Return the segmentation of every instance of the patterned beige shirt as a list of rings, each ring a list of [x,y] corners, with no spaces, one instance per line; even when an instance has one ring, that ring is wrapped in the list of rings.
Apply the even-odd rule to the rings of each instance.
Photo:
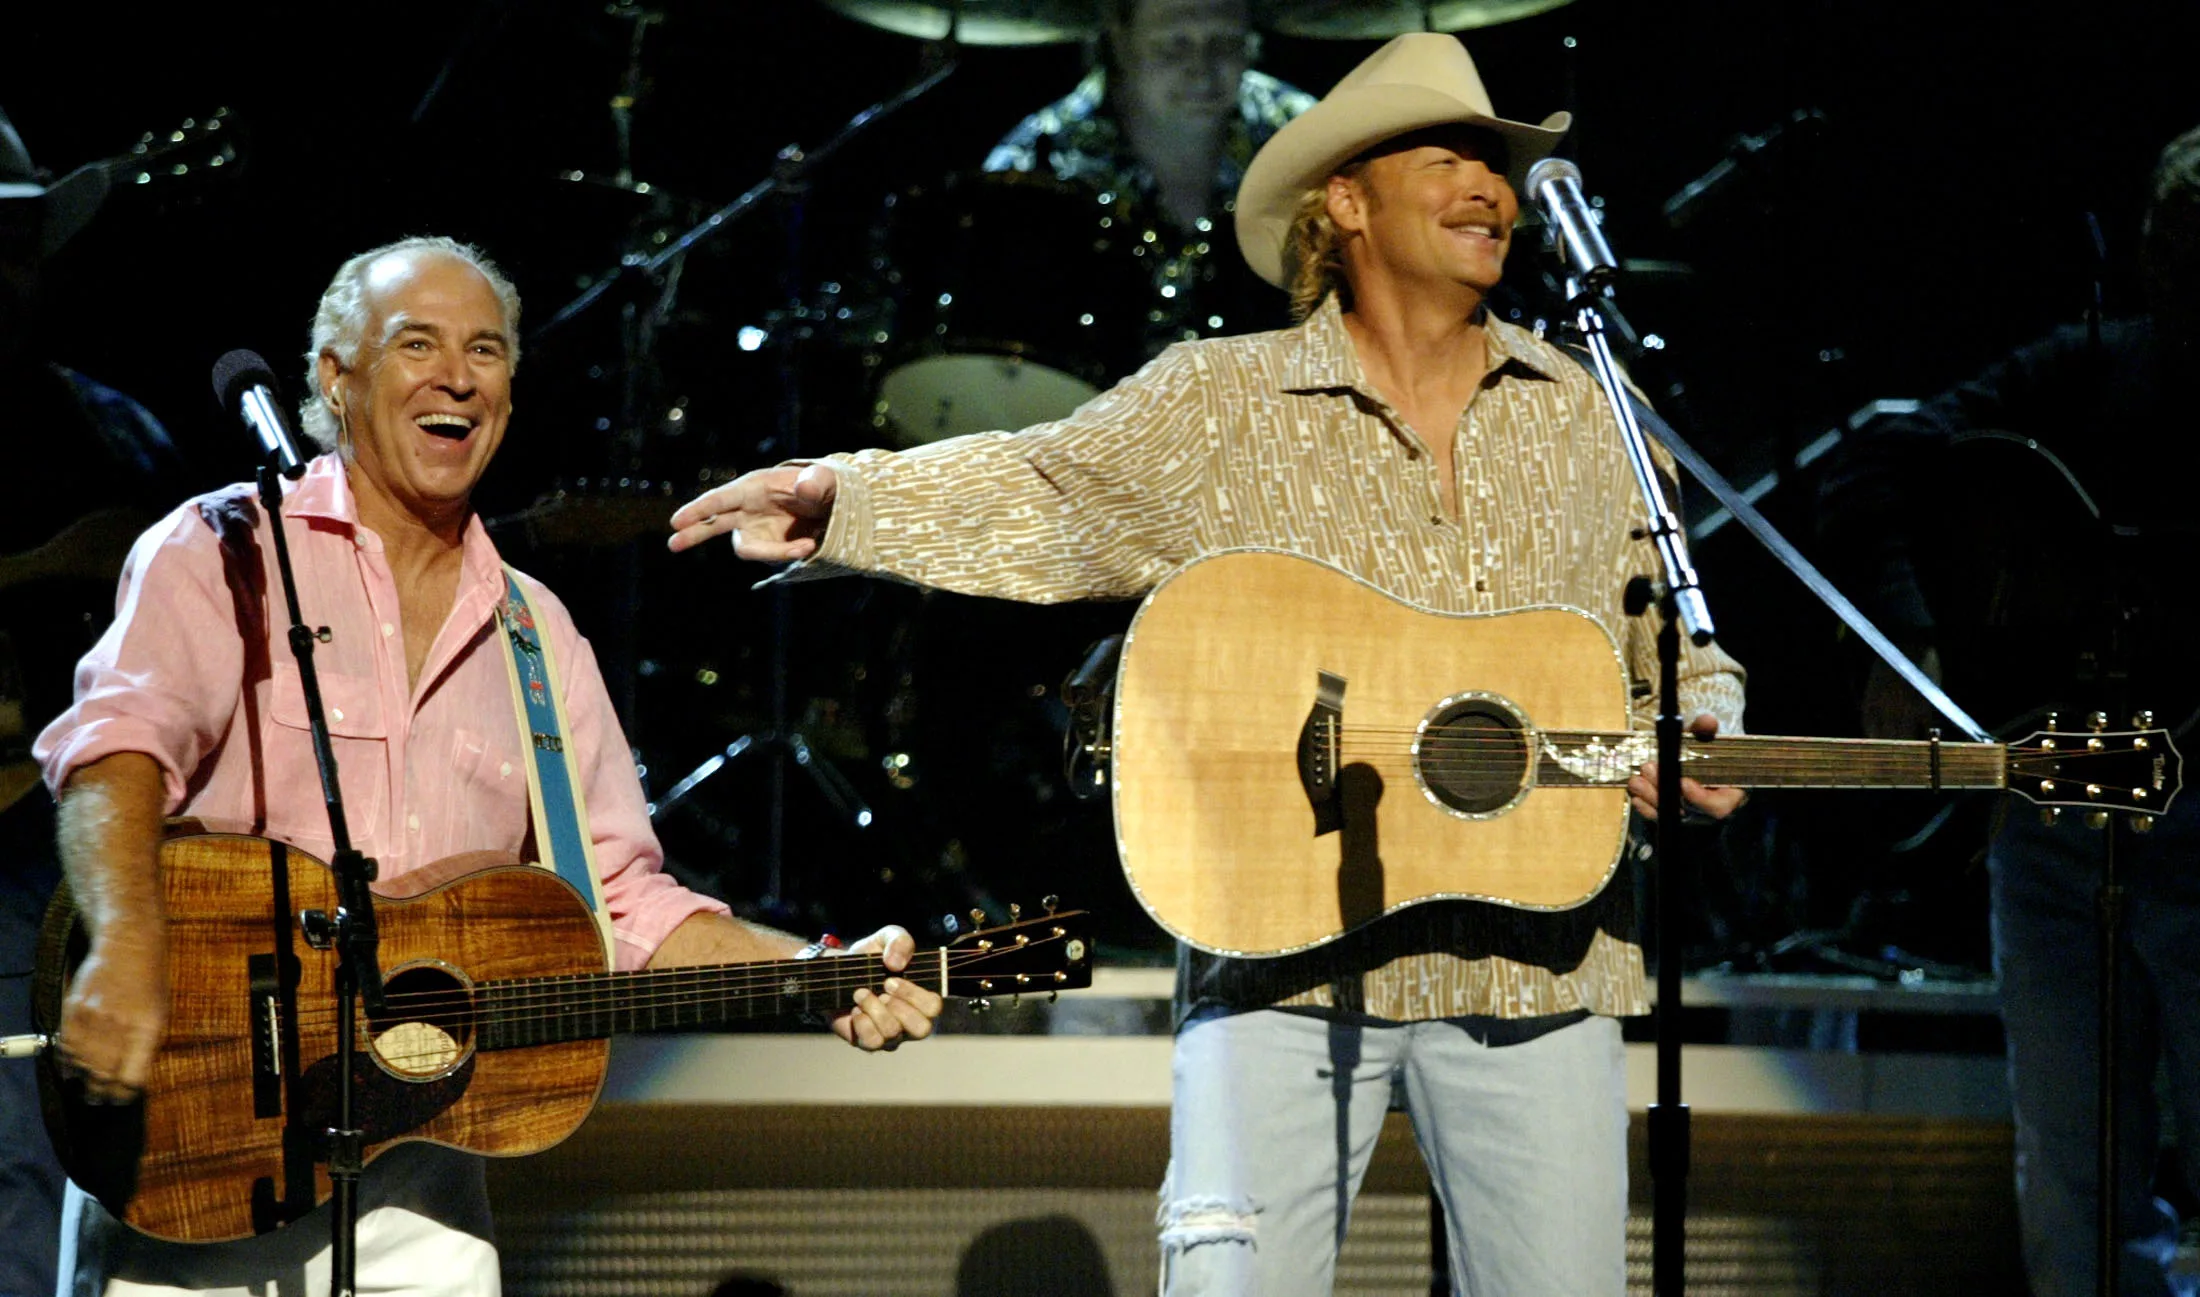
[[[898,453],[874,450],[832,457],[840,475],[836,508],[818,556],[784,574],[793,580],[864,571],[969,594],[1038,602],[1139,596],[1194,556],[1234,546],[1276,546],[1330,561],[1415,604],[1458,613],[1562,602],[1588,610],[1616,632],[1634,677],[1638,725],[1650,722],[1656,627],[1621,611],[1626,581],[1656,569],[1653,547],[1629,537],[1643,510],[1613,417],[1590,373],[1550,344],[1503,321],[1488,325],[1489,374],[1451,432],[1458,498],[1451,502],[1426,444],[1366,379],[1334,298],[1298,329],[1181,343],[1062,421],[1014,433],[983,433]],[[1466,1014],[1516,1018],[1580,1010],[1614,1016],[1647,1012],[1630,872],[1625,868],[1594,902],[1555,915],[1459,901],[1416,905],[1309,953],[1272,959],[1231,961],[1180,948],[1180,1007],[1323,1006],[1400,1022]],[[1711,711],[1733,733],[1742,719],[1742,671],[1722,652],[1689,648],[1680,667],[1686,712]]]

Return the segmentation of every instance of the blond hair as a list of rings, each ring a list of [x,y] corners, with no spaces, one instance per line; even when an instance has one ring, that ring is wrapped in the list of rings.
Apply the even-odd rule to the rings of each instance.
[[[1352,295],[1344,264],[1345,233],[1338,229],[1327,210],[1327,179],[1302,194],[1286,233],[1283,252],[1286,289],[1290,297],[1293,320],[1302,322],[1313,314],[1327,297],[1335,293],[1343,310],[1352,308]],[[1334,176],[1356,181],[1366,165],[1365,158],[1355,158],[1337,169]]]

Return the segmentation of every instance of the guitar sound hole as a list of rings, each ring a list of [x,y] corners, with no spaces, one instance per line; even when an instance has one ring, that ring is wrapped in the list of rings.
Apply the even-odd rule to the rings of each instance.
[[[1424,787],[1441,805],[1462,814],[1481,815],[1501,811],[1521,795],[1530,769],[1530,750],[1522,719],[1505,706],[1489,699],[1471,698],[1446,703],[1425,726],[1416,743],[1416,765]]]
[[[472,1039],[472,1005],[468,986],[448,968],[421,964],[385,976],[386,1013],[367,1015],[367,1035],[374,1058],[388,1072],[403,1079],[423,1079],[443,1075],[462,1058]]]

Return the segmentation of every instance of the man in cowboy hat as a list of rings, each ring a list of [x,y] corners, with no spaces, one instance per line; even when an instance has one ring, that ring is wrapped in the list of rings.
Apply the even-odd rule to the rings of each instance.
[[[1237,240],[1255,271],[1292,294],[1304,319],[1294,330],[1181,343],[1065,420],[1016,433],[977,434],[901,455],[874,451],[758,471],[694,500],[673,516],[675,550],[730,531],[743,557],[799,561],[784,580],[866,571],[970,593],[1039,601],[1137,596],[1200,554],[1240,545],[1285,548],[1328,561],[1408,601],[1453,613],[1561,603],[1588,610],[1612,631],[1637,682],[1654,679],[1653,635],[1621,611],[1624,585],[1657,561],[1629,527],[1641,510],[1611,412],[1588,374],[1556,347],[1487,313],[1518,218],[1517,178],[1561,136],[1563,114],[1536,126],[1497,118],[1466,51],[1450,36],[1415,33],[1387,43],[1256,155],[1237,198]],[[1347,1214],[1395,1088],[1402,1089],[1448,1220],[1453,1282],[1475,1294],[1619,1294],[1624,1288],[1626,1094],[1618,1018],[1648,1009],[1629,879],[1575,910],[1542,914],[1458,901],[1414,905],[1304,954],[1236,961],[1180,947],[1172,1154],[1159,1220],[1170,1293],[1326,1293]],[[1699,733],[1739,722],[1742,673],[1718,651],[1689,649],[1680,673]],[[1733,809],[1740,792],[1684,783],[1690,802],[1716,815]],[[1630,783],[1639,808],[1653,811],[1651,783]]]
[[[108,172],[95,162],[48,184],[5,114],[0,112],[0,384],[23,446],[36,429],[39,489],[17,489],[0,510],[0,555],[41,554],[43,578],[0,583],[0,974],[16,974],[31,966],[38,923],[57,878],[52,800],[38,787],[27,750],[31,737],[68,703],[73,665],[113,612],[113,576],[135,527],[157,515],[163,496],[184,487],[182,466],[162,425],[135,400],[40,354],[39,289],[46,266],[94,216],[108,191]],[[32,1068],[0,1064],[0,1239],[0,1297],[52,1294],[63,1179],[42,1126]],[[29,978],[0,976],[0,1036],[30,1031]]]

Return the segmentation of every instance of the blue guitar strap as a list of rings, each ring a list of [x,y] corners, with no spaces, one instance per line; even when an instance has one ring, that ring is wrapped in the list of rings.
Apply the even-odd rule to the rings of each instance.
[[[516,574],[505,566],[506,596],[498,611],[508,649],[507,663],[517,719],[525,750],[532,820],[540,865],[558,874],[588,900],[602,936],[607,957],[612,953],[610,924],[593,858],[592,841],[575,755],[566,739],[562,683],[548,645]]]

